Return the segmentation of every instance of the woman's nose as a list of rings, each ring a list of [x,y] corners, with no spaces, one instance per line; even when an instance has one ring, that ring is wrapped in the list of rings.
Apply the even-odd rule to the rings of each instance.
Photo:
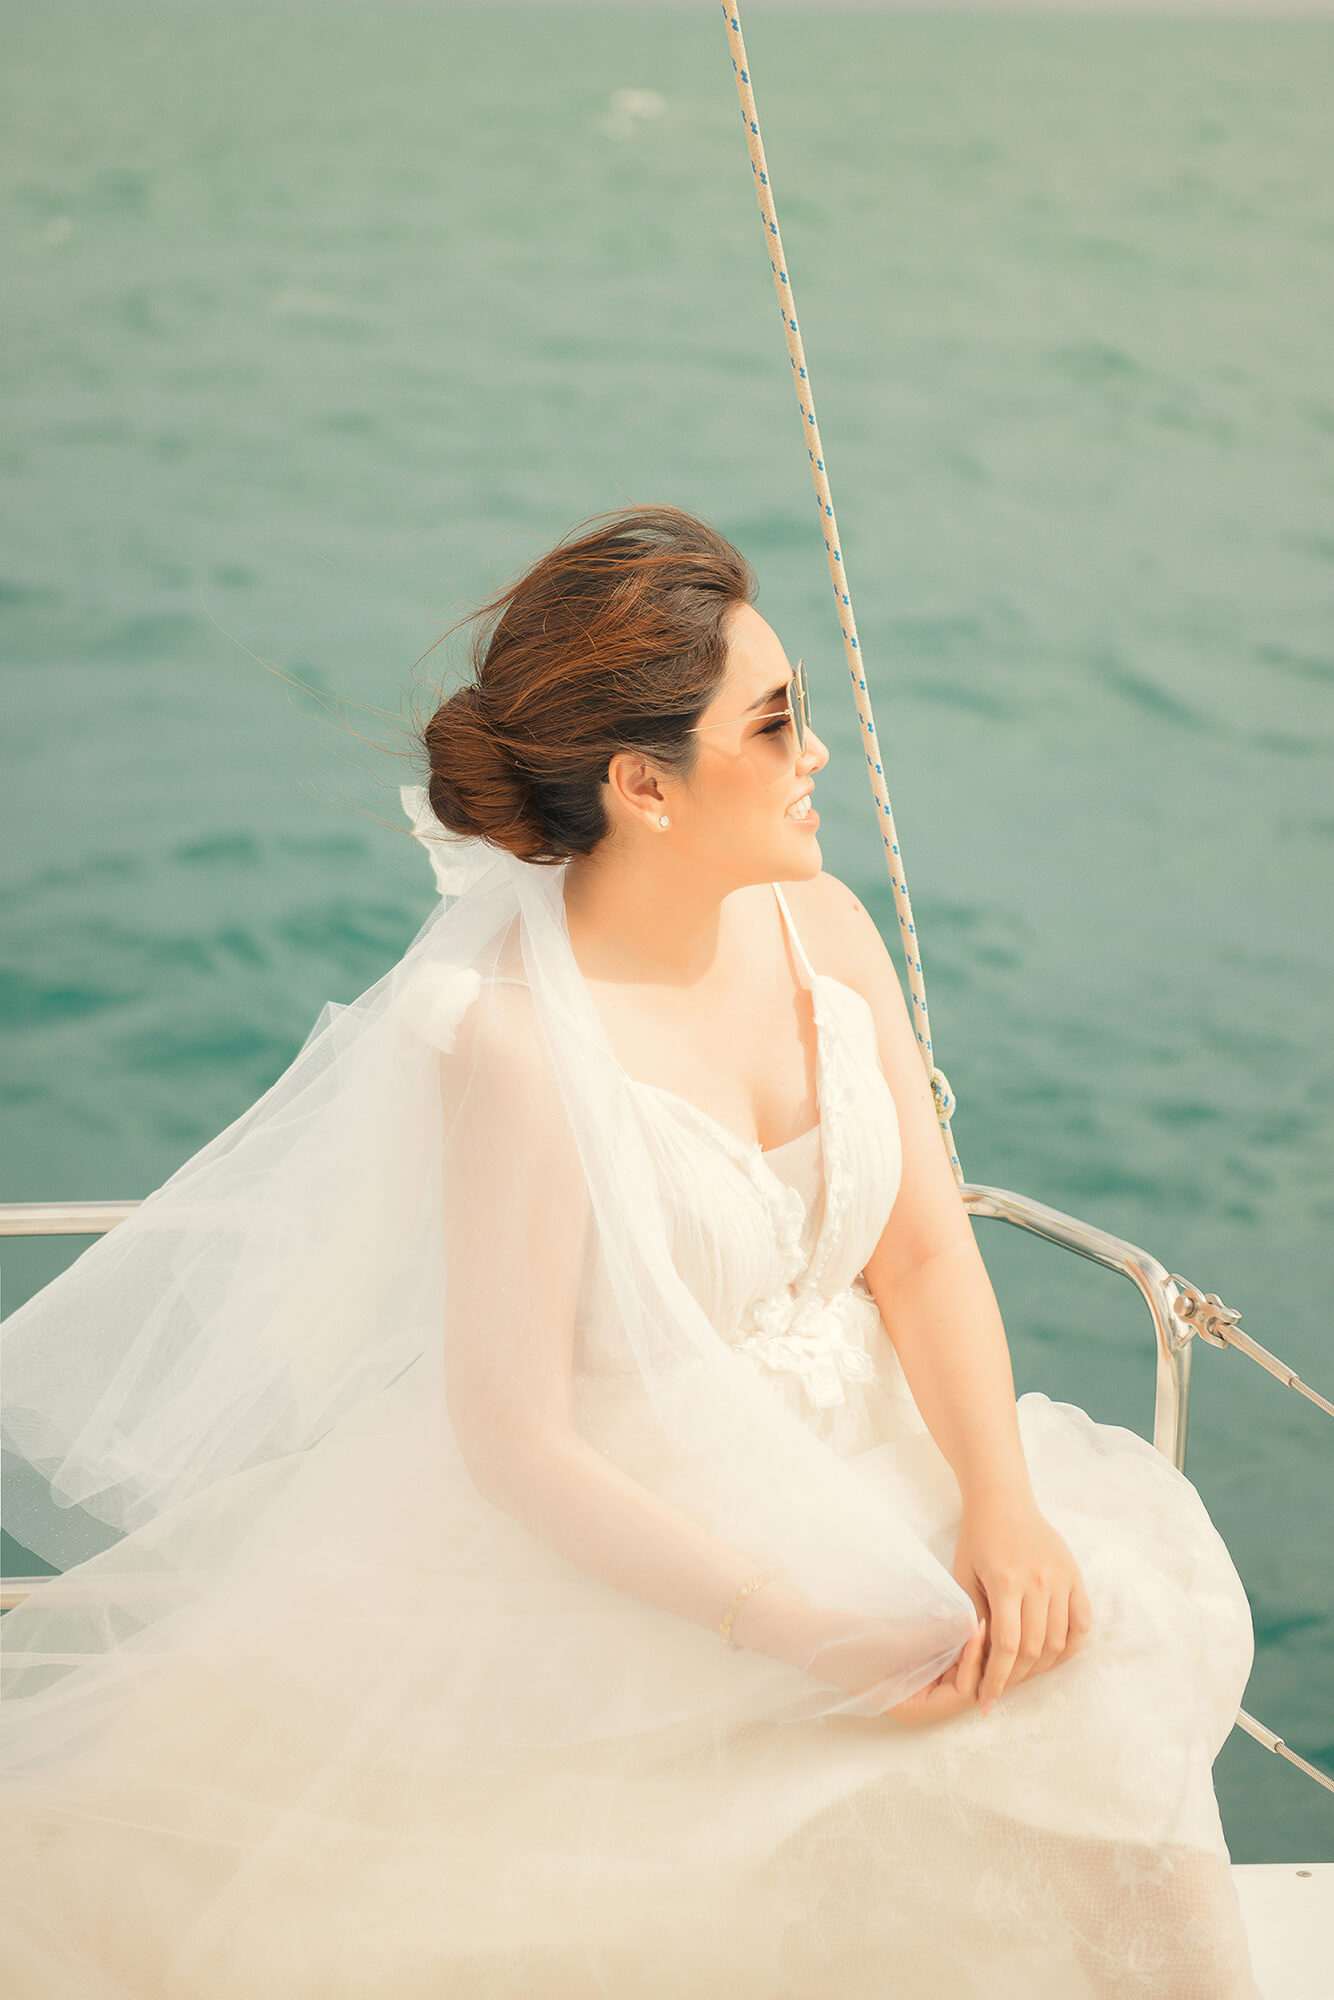
[[[820,769],[828,762],[830,753],[827,747],[814,731],[808,727],[805,736],[805,740],[801,754],[802,761],[807,762],[811,769]]]

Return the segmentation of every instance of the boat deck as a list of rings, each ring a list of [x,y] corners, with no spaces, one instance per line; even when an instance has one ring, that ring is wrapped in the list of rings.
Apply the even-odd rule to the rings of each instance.
[[[1267,2000],[1334,2000],[1334,1862],[1322,1863],[1234,1864],[1233,1873],[1243,1910],[1257,1982]]]

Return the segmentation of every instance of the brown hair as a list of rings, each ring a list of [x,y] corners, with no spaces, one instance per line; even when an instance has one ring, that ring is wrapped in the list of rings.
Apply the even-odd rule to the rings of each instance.
[[[677,777],[690,775],[699,743],[691,730],[723,681],[726,665],[725,619],[734,606],[755,601],[756,578],[747,560],[715,529],[684,510],[658,506],[615,510],[577,526],[513,584],[480,608],[470,651],[473,678],[440,704],[421,733],[429,763],[428,797],[435,816],[455,833],[480,836],[530,862],[556,863],[590,851],[611,829],[601,793],[611,756],[621,750],[643,752]]]

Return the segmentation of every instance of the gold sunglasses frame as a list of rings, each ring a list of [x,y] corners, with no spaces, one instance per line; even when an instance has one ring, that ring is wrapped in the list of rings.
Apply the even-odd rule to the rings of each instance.
[[[800,657],[788,685],[788,699],[786,712],[794,724],[798,755],[804,751],[807,730],[811,721],[808,683],[803,661]],[[772,719],[785,711],[771,711],[757,716],[743,715],[712,723],[694,725],[700,730],[726,726],[753,721]]]

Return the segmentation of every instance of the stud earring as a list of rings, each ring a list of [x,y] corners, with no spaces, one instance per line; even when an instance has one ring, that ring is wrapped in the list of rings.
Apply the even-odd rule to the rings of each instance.
[[[666,828],[670,824],[669,815],[663,814],[659,816],[658,823],[660,827]]]

